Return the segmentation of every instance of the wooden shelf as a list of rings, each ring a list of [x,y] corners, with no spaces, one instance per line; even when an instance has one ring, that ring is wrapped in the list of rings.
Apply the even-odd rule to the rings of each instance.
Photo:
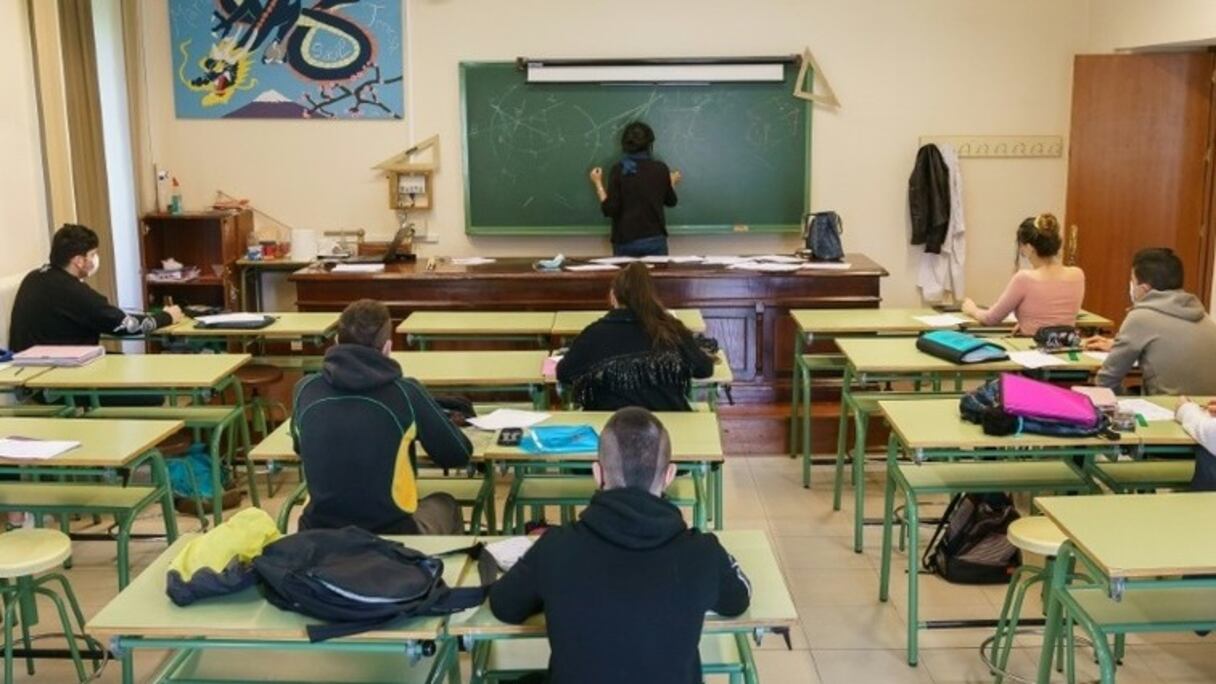
[[[200,277],[186,281],[161,281],[147,280],[148,287],[159,287],[163,286],[168,287],[221,287],[225,284],[219,278],[213,277]]]

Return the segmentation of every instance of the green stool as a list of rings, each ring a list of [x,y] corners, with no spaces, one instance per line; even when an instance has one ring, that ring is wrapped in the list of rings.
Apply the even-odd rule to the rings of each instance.
[[[1011,578],[994,635],[984,645],[991,641],[991,650],[987,654],[981,646],[981,655],[995,677],[995,683],[1000,684],[1006,676],[1010,676],[1006,669],[1018,627],[1023,601],[1028,591],[1032,586],[1050,581],[1053,564],[1061,546],[1068,539],[1054,523],[1044,516],[1031,516],[1017,519],[1007,528],[1007,537],[1010,543],[1022,551],[1036,554],[1045,557],[1044,566],[1040,567],[1024,563],[1016,570]],[[1070,620],[1061,637],[1059,647],[1065,657],[1056,660],[1066,666],[1066,681],[1075,682],[1075,656],[1073,640],[1073,631]]]
[[[31,676],[35,674],[33,658],[28,652],[31,646],[30,628],[38,623],[36,596],[41,595],[52,601],[58,612],[63,634],[67,635],[68,648],[76,669],[78,681],[84,681],[87,676],[76,642],[76,632],[59,595],[45,585],[51,582],[58,582],[71,607],[83,635],[85,619],[74,594],[66,578],[58,572],[35,577],[33,575],[60,567],[71,556],[71,542],[68,536],[57,530],[45,529],[22,529],[0,534],[0,593],[4,606],[3,625],[5,682],[14,681],[14,624],[19,614],[22,640],[26,653],[27,672]],[[89,637],[84,637],[90,649],[96,652],[101,650],[99,645]],[[94,660],[94,668],[99,664]]]

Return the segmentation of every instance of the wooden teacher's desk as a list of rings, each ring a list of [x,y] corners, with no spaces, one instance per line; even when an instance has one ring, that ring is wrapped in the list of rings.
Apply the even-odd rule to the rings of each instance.
[[[888,274],[885,269],[862,254],[848,254],[845,259],[851,267],[838,270],[809,269],[790,273],[756,272],[702,264],[656,264],[651,271],[661,298],[666,307],[700,309],[710,335],[718,339],[728,356],[735,381],[735,398],[753,402],[771,402],[783,394],[792,372],[794,325],[788,311],[794,309],[878,307],[880,300],[880,279]],[[398,322],[414,311],[556,311],[605,308],[610,282],[617,271],[539,272],[532,267],[537,258],[513,257],[478,266],[455,265],[444,259],[437,259],[434,271],[426,269],[427,260],[388,264],[382,273],[335,273],[314,265],[290,276],[297,286],[300,311],[337,311],[358,298],[372,298],[386,302]]]

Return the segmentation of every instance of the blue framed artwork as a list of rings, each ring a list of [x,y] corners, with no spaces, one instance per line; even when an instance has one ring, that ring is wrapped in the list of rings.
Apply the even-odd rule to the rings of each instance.
[[[173,59],[175,110],[178,118],[313,119],[402,119],[404,114],[404,31],[401,0],[168,0]]]

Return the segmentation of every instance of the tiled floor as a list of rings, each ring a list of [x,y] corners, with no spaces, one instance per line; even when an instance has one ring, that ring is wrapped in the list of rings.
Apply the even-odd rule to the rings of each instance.
[[[991,682],[977,656],[977,645],[990,634],[988,630],[921,631],[921,665],[911,669],[904,662],[906,591],[901,570],[893,574],[891,603],[877,602],[879,528],[867,528],[865,554],[854,554],[851,549],[851,502],[840,512],[831,511],[830,469],[815,468],[813,490],[803,490],[796,461],[778,457],[733,459],[727,464],[726,511],[729,528],[766,530],[775,545],[802,622],[791,636],[793,650],[786,650],[782,639],[770,636],[755,654],[763,683],[852,684]],[[1128,655],[1117,676],[1120,684],[1216,681],[1216,635],[1202,639],[1190,633],[1129,638]],[[921,576],[921,618],[996,617],[1005,587],[971,587],[950,585],[930,576]],[[105,543],[77,543],[74,568],[68,573],[88,615],[95,612],[116,593],[113,546]],[[63,662],[41,661],[37,676],[28,678],[19,662],[17,682],[69,682],[74,678]],[[1026,637],[1011,661],[1018,672],[1031,672],[1038,657],[1035,638]],[[162,547],[153,542],[134,543],[133,564],[137,572],[161,551]],[[876,516],[881,510],[881,474],[871,471],[867,511]],[[141,654],[137,659],[138,681],[146,681],[159,661],[155,654]],[[1093,681],[1095,670],[1085,657],[1077,658],[1086,681]],[[99,681],[119,682],[118,668],[111,663]],[[284,490],[265,506],[276,512]],[[1039,610],[1037,597],[1028,598],[1028,609]],[[182,527],[191,530],[196,523],[183,517]],[[156,527],[156,518],[141,522],[141,526]],[[896,556],[897,569],[907,562],[902,555]],[[50,629],[45,619],[40,629]]]

